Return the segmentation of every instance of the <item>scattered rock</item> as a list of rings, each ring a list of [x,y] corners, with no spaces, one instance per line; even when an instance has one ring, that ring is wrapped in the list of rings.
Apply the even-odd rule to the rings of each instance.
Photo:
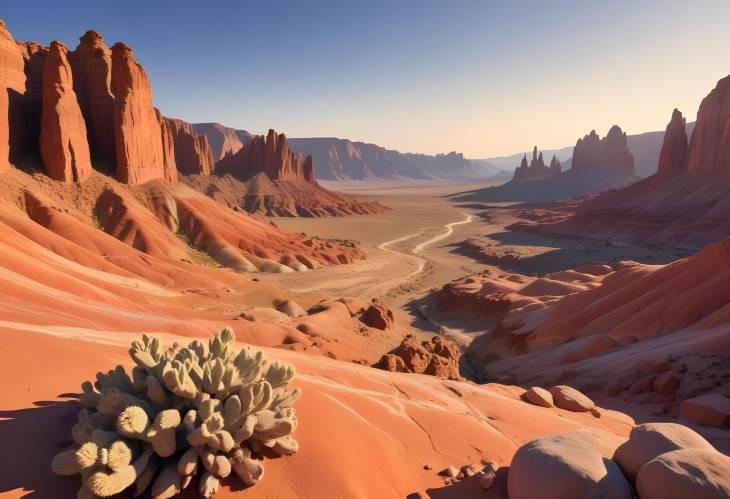
[[[730,458],[714,450],[700,449],[681,449],[662,454],[641,467],[637,475],[636,484],[640,499],[687,499],[691,498],[718,499],[730,497]]]
[[[544,407],[553,407],[554,403],[553,396],[549,391],[539,387],[531,387],[524,392],[523,396],[522,394],[523,399],[532,404]]]
[[[661,374],[655,378],[653,385],[655,391],[663,395],[671,395],[680,387],[681,379],[679,375],[673,372],[668,371]]]
[[[690,420],[696,423],[709,426],[721,427],[730,424],[730,399],[718,393],[711,393],[693,398],[684,400],[681,407],[682,414]]]
[[[491,488],[496,478],[496,469],[492,463],[488,463],[479,471],[478,471],[476,475],[479,481],[479,485],[483,490],[487,490]]]
[[[640,468],[649,461],[664,453],[680,449],[695,449],[714,450],[711,444],[693,430],[685,426],[674,423],[648,423],[639,425],[632,429],[628,440],[617,449],[614,458],[623,471],[630,479],[634,479]]]
[[[564,409],[576,412],[585,412],[590,411],[595,408],[595,403],[589,398],[577,390],[569,386],[563,385],[559,385],[552,387],[549,391],[553,397],[555,406]]]
[[[426,470],[431,470],[434,468],[430,465],[427,464],[423,466],[423,469]]]
[[[439,472],[438,474],[449,478],[455,478],[460,473],[459,469],[453,466],[449,466]]]

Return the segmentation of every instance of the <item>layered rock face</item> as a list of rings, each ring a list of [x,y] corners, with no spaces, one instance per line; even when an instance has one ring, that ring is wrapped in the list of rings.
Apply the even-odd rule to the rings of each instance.
[[[609,170],[629,175],[635,175],[634,158],[628,148],[626,135],[619,126],[614,125],[602,140],[594,129],[589,134],[578,140],[574,149],[572,164],[572,170],[579,171],[596,169]]]
[[[523,158],[520,166],[516,168],[513,178],[513,182],[521,182],[533,180],[537,180],[561,174],[561,166],[554,154],[549,167],[545,164],[542,152],[538,154],[536,145],[535,146],[530,164],[528,166],[526,154]]]
[[[689,172],[705,175],[730,175],[730,75],[718,81],[717,85],[703,100],[698,111],[696,124],[689,147],[687,168]]]
[[[178,119],[164,118],[167,122],[167,125],[171,130],[174,142],[175,157],[178,171],[183,174],[190,174],[209,175],[212,173],[214,164],[213,155],[206,136],[195,132],[191,124]]]
[[[86,126],[73,89],[73,80],[70,66],[66,58],[67,48],[59,42],[55,41],[51,44],[49,53],[45,60],[43,75],[43,107],[40,138],[40,154],[49,176],[55,180],[79,182],[85,180],[92,172]]]
[[[135,59],[131,48],[121,42],[112,46],[112,71],[111,86],[114,97],[114,112],[116,159],[116,176],[122,182],[130,184],[142,183],[157,178],[164,178],[165,172],[161,126],[152,103],[152,93],[146,71]]]
[[[215,165],[215,173],[222,174],[227,173],[242,178],[250,178],[259,173],[265,173],[271,180],[287,180],[306,179],[310,182],[314,181],[312,160],[308,168],[311,173],[305,176],[301,154],[292,153],[284,133],[278,134],[271,128],[266,137],[260,136],[254,136],[249,145],[242,148],[237,153],[229,153]]]
[[[112,65],[111,52],[105,43],[103,36],[94,30],[89,30],[80,38],[80,42],[76,49],[68,54],[68,60],[73,71],[74,79],[74,89],[83,115],[86,121],[89,143],[93,159],[108,167],[116,162],[114,115],[114,97],[111,92],[111,81]]]
[[[686,130],[686,120],[678,109],[675,108],[672,114],[671,120],[666,129],[658,164],[658,174],[661,176],[674,176],[687,172],[687,164],[688,144]]]
[[[156,117],[160,125],[163,156],[164,174],[164,178],[171,182],[177,182],[177,162],[175,150],[174,133],[170,122],[162,116],[159,110],[155,108]]]
[[[230,153],[233,154],[237,152],[243,147],[251,142],[253,135],[245,130],[238,130],[216,123],[197,123],[192,125],[193,129],[198,133],[206,136],[208,140],[214,159],[214,161],[218,161]]]
[[[25,91],[26,79],[24,71],[24,62],[21,50],[7,29],[5,23],[0,19],[0,168],[6,167],[10,164],[11,144],[11,100],[22,95]]]

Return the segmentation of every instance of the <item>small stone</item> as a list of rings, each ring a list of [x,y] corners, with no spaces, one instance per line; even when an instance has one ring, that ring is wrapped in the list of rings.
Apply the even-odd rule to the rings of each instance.
[[[479,485],[483,490],[487,490],[492,487],[496,478],[496,469],[492,463],[488,463],[479,471],[478,471],[476,475],[479,481]]]
[[[523,399],[532,404],[544,407],[551,407],[554,405],[553,396],[550,392],[542,388],[538,387],[532,387],[527,389],[523,395]]]
[[[423,466],[423,469],[426,470],[431,470],[434,468],[430,465],[427,464]]]
[[[453,478],[457,477],[460,472],[461,471],[457,468],[453,466],[449,466],[439,472],[438,474],[449,478]]]

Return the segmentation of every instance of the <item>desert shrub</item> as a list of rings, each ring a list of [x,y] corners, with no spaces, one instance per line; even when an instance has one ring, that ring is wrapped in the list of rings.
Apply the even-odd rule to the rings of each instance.
[[[52,463],[52,472],[63,476],[80,474],[82,482],[79,497],[109,497],[133,486],[135,497],[151,486],[150,493],[155,498],[172,497],[188,486],[196,474],[200,474],[199,492],[202,497],[210,497],[218,490],[221,480],[234,473],[247,485],[253,485],[263,478],[264,471],[262,457],[293,454],[299,447],[292,434],[298,424],[292,404],[301,393],[298,389],[289,390],[288,385],[295,373],[293,366],[266,361],[263,352],[248,348],[235,352],[232,347],[234,332],[226,327],[205,344],[197,339],[184,348],[176,344],[163,351],[158,338],[143,336],[142,340],[133,342],[129,352],[136,365],[129,376],[121,365],[106,373],[97,373],[96,382],[83,382],[79,402],[82,407],[72,433],[75,446],[55,456]]]

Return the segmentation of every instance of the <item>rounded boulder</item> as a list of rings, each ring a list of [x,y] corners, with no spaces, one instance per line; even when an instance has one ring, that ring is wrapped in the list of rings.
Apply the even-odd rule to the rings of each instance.
[[[641,499],[686,499],[690,498],[717,499],[730,497],[730,458],[714,450],[698,449],[680,449],[663,454],[650,461],[640,468],[636,482],[637,490]]]

